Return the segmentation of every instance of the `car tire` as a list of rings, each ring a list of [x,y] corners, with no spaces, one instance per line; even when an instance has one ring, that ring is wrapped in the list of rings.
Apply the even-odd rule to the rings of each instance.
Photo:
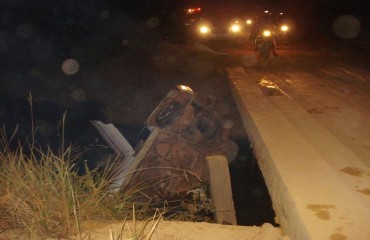
[[[174,123],[181,114],[182,108],[183,108],[181,104],[177,101],[173,101],[166,103],[158,112],[155,118],[155,123],[161,128],[167,127],[168,126]]]

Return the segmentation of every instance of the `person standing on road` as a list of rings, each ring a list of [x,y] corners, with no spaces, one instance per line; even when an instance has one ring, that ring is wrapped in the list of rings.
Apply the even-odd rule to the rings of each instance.
[[[253,33],[253,43],[255,46],[255,51],[259,50],[258,49],[258,45],[260,40],[259,38],[262,36],[264,30],[269,29],[271,32],[273,44],[272,51],[275,56],[277,56],[276,49],[276,40],[278,32],[277,33],[277,28],[275,22],[273,18],[270,12],[270,14],[265,14],[261,16],[259,16],[254,26]]]

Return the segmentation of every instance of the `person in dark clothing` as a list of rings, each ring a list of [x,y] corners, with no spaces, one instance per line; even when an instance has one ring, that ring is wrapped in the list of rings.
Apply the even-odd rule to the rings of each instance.
[[[277,29],[275,22],[273,18],[270,14],[264,14],[266,15],[259,16],[254,26],[253,33],[253,43],[255,46],[255,51],[259,50],[258,49],[258,42],[263,33],[263,31],[267,29],[270,30],[273,43],[272,51],[275,56],[277,56],[276,49],[276,40],[278,32]]]

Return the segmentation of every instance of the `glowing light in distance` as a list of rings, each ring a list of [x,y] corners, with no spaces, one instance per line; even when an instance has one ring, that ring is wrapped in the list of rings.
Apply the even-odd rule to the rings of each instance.
[[[201,26],[199,29],[199,30],[202,34],[206,34],[210,32],[210,30],[208,26]]]
[[[281,31],[285,32],[289,30],[289,27],[286,25],[282,25],[280,29],[281,29]]]
[[[241,29],[239,25],[235,24],[233,24],[230,29],[231,29],[231,31],[235,33],[236,32],[240,32]]]
[[[189,8],[185,10],[187,11],[186,12],[189,14],[195,13],[196,12],[200,12],[201,10],[201,8]]]
[[[267,30],[264,30],[263,32],[263,36],[268,37],[272,36],[271,35],[271,31]]]
[[[246,22],[247,25],[251,25],[252,24],[252,20],[251,19],[247,19]]]

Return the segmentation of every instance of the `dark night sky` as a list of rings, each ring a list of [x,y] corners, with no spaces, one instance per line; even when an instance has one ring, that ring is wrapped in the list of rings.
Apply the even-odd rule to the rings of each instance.
[[[166,25],[173,24],[168,22],[170,14],[180,10],[186,4],[194,0],[84,0],[0,0],[0,17],[1,29],[11,31],[11,29],[23,23],[29,23],[37,26],[41,29],[55,35],[56,38],[60,32],[64,34],[68,33],[79,34],[86,36],[95,34],[95,28],[103,12],[106,11],[111,15],[125,15],[133,21],[137,23],[144,22],[150,17],[158,17],[161,23],[161,27]],[[370,37],[370,10],[368,0],[236,0],[239,2],[244,2],[252,6],[261,6],[260,9],[266,8],[276,8],[284,11],[288,13],[290,17],[294,19],[299,30],[307,35],[312,33],[319,34],[327,34],[332,32],[332,25],[334,20],[339,16],[345,14],[350,14],[356,17],[361,24],[362,30],[360,36]],[[216,0],[212,0],[211,3],[221,2],[233,3],[237,1]]]
[[[103,7],[109,8],[116,11],[129,11],[132,15],[143,16],[154,13],[162,6],[171,6],[182,5],[193,1],[191,0],[108,0],[78,0],[80,1],[71,0],[1,0],[0,5],[1,11],[11,8],[17,8],[47,12],[56,6],[66,9],[78,11],[82,14],[88,14],[97,11]],[[320,11],[326,14],[332,15],[344,13],[350,13],[359,14],[364,16],[369,14],[368,0],[243,0],[237,0],[251,5],[278,6],[282,8],[286,7],[301,14],[305,14],[313,10],[316,11]],[[210,2],[226,2],[231,3],[236,1],[214,0]]]
[[[23,11],[34,11],[44,15],[52,11],[57,7],[62,11],[71,12],[85,16],[90,15],[104,8],[119,12],[128,12],[133,18],[144,18],[150,15],[155,15],[162,8],[166,6],[176,7],[176,5],[182,5],[192,1],[192,0],[108,0],[46,0],[0,0],[0,8],[1,12],[11,9],[20,9]],[[367,21],[370,13],[368,0],[257,0],[245,0],[244,2],[252,5],[279,6],[279,8],[285,8],[298,16],[303,16],[310,15],[323,18],[335,18],[336,15],[345,14],[351,14],[358,15],[358,17]],[[224,1],[220,0],[218,1],[231,3],[236,1]],[[212,2],[217,2],[217,0],[213,0]]]

